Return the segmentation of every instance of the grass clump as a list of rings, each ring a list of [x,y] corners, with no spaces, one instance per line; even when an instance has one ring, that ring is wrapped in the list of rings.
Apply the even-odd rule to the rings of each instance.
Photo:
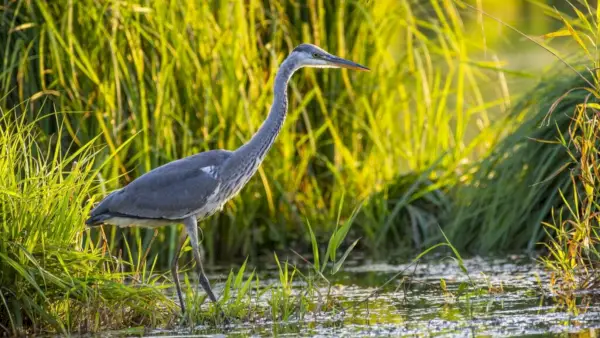
[[[598,42],[600,42],[600,8],[586,0],[582,2],[583,10],[573,7],[577,15],[576,19],[567,18],[559,13],[557,15],[567,28],[560,35],[567,36],[579,49],[587,65],[585,73],[587,80],[583,85],[572,88],[566,95],[578,91],[582,97],[570,107],[568,126],[559,128],[560,136],[555,141],[569,157],[565,162],[563,175],[569,179],[569,188],[558,190],[564,206],[553,209],[552,218],[543,224],[552,238],[546,245],[549,255],[542,261],[553,273],[552,288],[569,309],[576,309],[576,300],[573,294],[579,290],[596,288],[600,287],[600,273],[598,269],[600,265],[600,182],[599,178],[600,170],[600,75],[598,69],[600,62]],[[548,114],[557,115],[553,110]]]
[[[84,219],[90,207],[88,200],[94,188],[93,179],[97,171],[93,170],[91,142],[70,153],[59,145],[62,136],[62,128],[49,140],[37,128],[37,123],[27,123],[24,116],[3,110],[0,119],[0,228],[0,331],[10,335],[22,334],[92,332],[123,327],[165,325],[170,321],[175,305],[162,294],[155,276],[137,280],[124,272],[126,263],[119,259],[104,255],[106,244],[99,246],[84,238]]]
[[[564,206],[553,210],[552,219],[544,224],[552,239],[549,243],[545,244],[549,253],[548,257],[542,260],[553,273],[552,289],[564,299],[568,308],[575,308],[573,292],[580,290],[600,287],[600,272],[597,267],[600,262],[600,211],[599,196],[600,182],[598,178],[600,173],[600,117],[599,112],[600,104],[586,101],[576,106],[567,132],[568,138],[558,140],[569,156],[571,160],[568,164],[569,176],[571,185],[568,189],[559,191]],[[570,192],[570,196],[564,195]]]
[[[302,321],[308,316],[320,313],[335,314],[344,310],[333,294],[333,286],[330,280],[340,269],[358,242],[358,239],[348,244],[346,238],[360,208],[357,208],[348,220],[339,220],[335,229],[330,237],[325,251],[321,252],[320,248],[311,226],[307,222],[307,227],[312,247],[312,259],[306,258],[292,249],[292,252],[302,261],[301,268],[287,260],[282,262],[276,252],[272,257],[276,266],[275,281],[270,283],[262,282],[255,270],[247,272],[247,258],[236,273],[232,268],[224,284],[224,288],[216,304],[210,303],[206,304],[206,295],[196,293],[197,288],[185,275],[187,312],[182,320],[193,329],[198,324],[203,324],[211,327],[242,322],[246,323]],[[339,205],[340,219],[343,202],[342,200]],[[341,247],[347,247],[342,252]]]
[[[537,42],[556,56],[565,68],[560,71],[554,71],[517,105],[514,112],[525,121],[514,133],[502,141],[489,156],[476,165],[473,181],[458,190],[460,205],[449,231],[455,244],[483,252],[493,249],[518,249],[525,246],[533,250],[540,241],[549,254],[541,260],[553,273],[551,287],[570,309],[575,309],[575,291],[599,287],[600,242],[599,225],[600,206],[598,202],[599,195],[600,151],[600,77],[599,72],[600,12],[591,2],[584,0],[577,6],[571,5],[572,17],[542,4],[536,4],[563,24],[563,29],[543,35],[547,39],[566,38],[565,45],[576,54],[568,60],[561,58],[559,53],[541,42]]]
[[[569,113],[573,107],[583,100],[586,94],[580,91],[574,91],[563,97],[569,90],[585,84],[577,77],[561,71],[550,75],[520,100],[513,109],[513,119],[522,121],[521,125],[512,133],[499,142],[490,155],[477,162],[470,171],[473,178],[461,185],[457,186],[451,195],[455,204],[449,216],[449,221],[445,230],[453,244],[459,249],[482,253],[494,251],[505,251],[526,249],[535,250],[537,244],[545,238],[542,222],[549,219],[553,207],[559,207],[562,202],[558,191],[569,189],[570,181],[564,165],[570,160],[568,155],[556,140],[570,123]],[[550,109],[554,109],[552,122],[548,125],[545,120]],[[562,97],[558,103],[554,101]]]

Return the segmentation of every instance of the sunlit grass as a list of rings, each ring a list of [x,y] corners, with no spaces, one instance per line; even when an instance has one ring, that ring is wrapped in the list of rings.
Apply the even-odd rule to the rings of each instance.
[[[584,289],[594,289],[600,286],[600,276],[598,269],[600,254],[598,250],[600,243],[600,211],[599,196],[600,182],[598,178],[600,173],[600,74],[598,70],[600,60],[598,42],[600,42],[600,10],[593,8],[593,4],[587,0],[582,2],[583,10],[574,8],[578,18],[570,18],[557,12],[556,16],[565,24],[565,29],[553,34],[567,37],[577,44],[585,61],[586,69],[583,73],[586,79],[585,84],[573,88],[564,95],[571,96],[570,92],[578,92],[580,96],[579,100],[574,102],[566,113],[569,117],[568,124],[556,126],[559,136],[554,139],[568,157],[565,161],[563,177],[568,180],[568,186],[558,191],[562,204],[552,210],[552,219],[544,223],[551,240],[545,244],[549,256],[542,261],[553,272],[552,289],[570,310],[577,310],[575,292]],[[547,121],[564,112],[552,109],[548,113]]]
[[[600,96],[596,88],[600,88],[597,77],[593,76],[594,88],[584,87],[579,89],[585,97],[571,108],[569,124],[556,141],[569,157],[564,166],[565,176],[569,181],[569,186],[558,191],[562,204],[552,210],[552,218],[544,223],[547,233],[551,239],[545,245],[549,255],[541,260],[553,272],[552,289],[570,310],[577,310],[576,291],[599,288],[600,284],[600,274],[597,267],[600,262],[600,251],[598,250],[600,242],[600,205],[598,201],[600,183],[598,179],[600,172],[600,123],[599,108]]]
[[[474,168],[474,180],[456,190],[458,205],[453,215],[449,233],[459,247],[485,252],[492,250],[528,248],[533,251],[541,243],[547,254],[541,261],[553,274],[551,289],[570,310],[576,310],[575,292],[598,287],[598,264],[600,260],[598,227],[599,221],[598,189],[600,184],[597,178],[600,172],[599,151],[600,140],[599,123],[600,100],[598,67],[600,63],[598,44],[600,40],[599,30],[600,12],[590,1],[581,1],[577,6],[571,5],[572,16],[537,2],[537,6],[562,23],[563,29],[545,34],[539,39],[528,38],[557,57],[557,66],[563,69],[550,71],[535,89],[526,95],[514,109],[514,113],[523,123],[516,131],[498,144],[491,155],[483,159]],[[561,38],[563,44],[574,45],[579,51],[573,56],[565,58],[547,42]]]
[[[578,78],[561,70],[549,74],[514,107],[514,118],[523,122],[511,135],[504,138],[495,148],[491,154],[472,167],[472,179],[456,187],[451,196],[455,206],[450,214],[446,230],[453,243],[462,250],[466,249],[477,252],[483,252],[524,249],[535,250],[538,243],[546,237],[541,223],[549,219],[552,208],[561,204],[558,189],[568,189],[570,181],[563,171],[568,160],[568,156],[557,142],[557,127],[563,129],[569,122],[568,111],[584,98],[584,92],[573,92],[558,103],[550,124],[545,123],[545,118],[556,100],[569,90],[583,84]]]
[[[0,206],[1,210],[0,253],[0,324],[7,334],[27,334],[50,331],[63,333],[74,332],[94,332],[132,325],[168,325],[175,306],[162,292],[162,288],[151,270],[138,274],[123,273],[125,265],[132,265],[133,261],[127,262],[101,253],[107,249],[106,245],[84,240],[84,220],[90,206],[88,199],[95,189],[93,159],[90,142],[70,153],[56,144],[61,138],[63,129],[59,128],[55,138],[46,141],[35,123],[26,123],[24,116],[3,109],[0,121]]]
[[[384,211],[387,199],[401,198],[387,187],[404,173],[428,171],[425,179],[435,178],[434,184],[422,192],[420,187],[408,196],[408,204],[423,194],[455,184],[464,164],[488,152],[498,139],[498,130],[490,124],[505,107],[509,93],[491,51],[465,35],[462,14],[452,1],[366,1],[332,2],[226,1],[196,2],[165,1],[144,3],[133,1],[19,1],[9,3],[2,11],[11,23],[2,25],[4,47],[0,58],[4,63],[0,91],[11,91],[2,101],[9,106],[32,96],[31,106],[38,107],[39,98],[48,96],[59,111],[74,111],[60,116],[66,132],[63,138],[74,141],[74,150],[93,140],[95,145],[105,146],[96,155],[98,162],[111,155],[115,156],[101,171],[105,187],[95,200],[162,163],[208,149],[221,148],[234,149],[249,139],[266,115],[272,98],[271,88],[277,66],[296,43],[312,42],[335,54],[366,64],[373,69],[370,73],[324,70],[303,70],[294,77],[290,90],[290,113],[285,128],[257,176],[223,212],[206,222],[204,243],[210,260],[261,254],[256,248],[280,248],[293,241],[306,241],[304,218],[315,224],[316,235],[332,230],[337,212],[335,205],[343,193],[354,205],[368,199],[363,210],[377,216],[363,218],[359,225],[365,235],[362,244],[375,250],[391,239],[390,248],[410,244],[411,226],[381,227],[381,222],[393,222],[396,215]],[[163,251],[157,264],[165,267],[173,256],[178,230],[174,227],[162,229],[154,242],[169,250]],[[107,235],[115,248],[124,248],[121,230],[110,228]],[[140,230],[125,230],[143,238],[142,244],[147,245],[154,233]],[[45,133],[52,134],[56,124],[46,121],[41,124]],[[490,58],[473,57],[485,49]]]

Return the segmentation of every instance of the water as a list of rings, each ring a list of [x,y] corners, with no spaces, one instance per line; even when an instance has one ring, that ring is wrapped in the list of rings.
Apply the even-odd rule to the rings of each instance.
[[[200,336],[221,336],[225,335],[244,336],[400,336],[442,336],[446,337],[483,336],[570,336],[574,334],[585,336],[595,336],[595,329],[600,328],[600,302],[594,302],[595,293],[588,293],[579,297],[579,315],[574,315],[556,306],[548,288],[550,276],[531,260],[520,255],[499,259],[472,258],[464,261],[468,276],[463,273],[456,262],[450,259],[436,259],[416,265],[402,264],[351,262],[333,278],[332,295],[346,311],[308,313],[303,319],[293,319],[286,322],[275,322],[258,319],[219,328],[200,326],[191,332],[188,328],[177,331],[153,331],[150,335],[167,335],[192,334]],[[260,274],[262,283],[274,283],[278,277],[273,271],[265,271]],[[456,297],[457,291],[466,283],[472,286],[462,290],[471,294]],[[304,283],[297,283],[294,287],[298,292],[305,288]],[[390,281],[374,296],[374,290]],[[445,280],[445,292],[441,284],[441,278]],[[223,284],[215,286],[218,291],[223,288]]]

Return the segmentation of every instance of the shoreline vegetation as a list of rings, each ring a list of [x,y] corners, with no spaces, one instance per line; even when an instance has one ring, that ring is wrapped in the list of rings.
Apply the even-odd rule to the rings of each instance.
[[[485,5],[474,10],[461,1],[440,0],[416,1],[309,1],[304,5],[291,1],[153,1],[15,1],[0,4],[0,225],[0,335],[97,332],[135,327],[164,328],[182,324],[224,324],[184,273],[189,313],[180,319],[178,306],[168,295],[168,263],[172,260],[180,228],[85,230],[84,221],[93,205],[108,193],[160,164],[211,148],[235,149],[252,135],[268,111],[275,68],[297,42],[311,42],[373,68],[358,81],[351,72],[302,72],[290,87],[290,110],[284,129],[255,179],[225,209],[202,224],[204,253],[210,263],[241,261],[228,276],[220,302],[229,317],[242,321],[253,311],[274,321],[284,321],[316,310],[339,311],[339,305],[319,293],[350,255],[358,251],[371,257],[421,257],[442,247],[462,267],[461,255],[525,251],[539,255],[540,264],[553,273],[551,289],[558,303],[574,311],[577,291],[598,287],[599,160],[600,78],[600,11],[584,0],[572,7],[550,8],[541,2],[531,5],[532,19],[553,21],[531,44],[538,43],[558,55],[556,48],[575,52],[543,73],[531,74],[509,68],[491,50],[499,36],[487,39]],[[261,290],[257,275],[246,266],[262,256],[278,267],[279,281]],[[252,308],[252,296],[269,294],[268,307]],[[291,282],[301,280],[307,288],[299,294],[291,291]],[[512,78],[535,84],[514,90]],[[281,258],[293,256],[302,268]]]

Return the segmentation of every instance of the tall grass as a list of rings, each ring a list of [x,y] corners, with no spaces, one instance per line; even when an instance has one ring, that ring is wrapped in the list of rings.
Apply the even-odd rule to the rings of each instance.
[[[25,115],[3,110],[0,123],[0,330],[7,334],[31,334],[49,331],[62,333],[98,331],[132,325],[167,325],[171,320],[175,306],[161,292],[157,278],[150,269],[134,275],[122,273],[124,266],[134,263],[101,254],[109,247],[83,239],[84,218],[90,207],[88,199],[95,189],[92,146],[90,142],[69,153],[58,145],[63,129],[59,128],[55,136],[48,140],[34,123],[26,123]]]
[[[477,56],[485,48],[466,38],[462,14],[452,1],[272,1],[92,1],[18,1],[2,6],[0,45],[4,72],[0,73],[0,91],[10,93],[1,101],[9,106],[31,97],[30,106],[38,108],[41,97],[47,97],[62,114],[59,122],[65,126],[65,142],[73,141],[76,149],[90,142],[105,146],[95,155],[100,161],[114,153],[114,157],[97,175],[104,187],[94,200],[164,162],[216,147],[233,149],[249,139],[268,111],[276,66],[298,42],[313,42],[333,53],[364,63],[374,70],[367,75],[341,71],[304,70],[294,77],[290,92],[290,112],[285,129],[258,174],[225,211],[206,222],[204,242],[210,259],[225,259],[244,254],[259,255],[262,248],[280,248],[307,242],[303,219],[308,218],[320,234],[333,228],[337,211],[335,205],[343,193],[352,206],[368,199],[360,226],[366,235],[362,245],[378,249],[389,238],[395,248],[413,237],[410,224],[395,221],[397,215],[386,211],[386,200],[395,198],[387,186],[403,173],[429,171],[427,176],[436,180],[429,190],[412,192],[406,202],[457,181],[464,163],[487,152],[497,140],[498,131],[490,126],[495,114],[503,109],[508,97],[498,63]],[[162,229],[156,241],[167,248],[158,260],[164,266],[172,259],[178,228]],[[110,229],[108,236],[116,248],[125,247],[119,229]],[[153,233],[126,229],[141,237],[147,246]],[[46,134],[54,133],[56,124],[45,122],[40,125]],[[382,229],[382,220],[391,224]]]
[[[562,205],[559,188],[568,194],[571,181],[565,167],[570,158],[558,142],[559,138],[568,138],[564,131],[571,121],[570,113],[574,107],[585,99],[586,93],[582,91],[568,91],[586,84],[579,78],[563,70],[550,73],[514,107],[512,119],[524,121],[515,131],[500,142],[489,156],[485,157],[472,168],[472,179],[456,187],[451,197],[455,205],[448,217],[447,233],[452,243],[460,249],[475,252],[506,251],[526,249],[533,250],[537,249],[537,243],[545,239],[542,222],[549,220],[552,208]],[[550,124],[545,120],[551,108],[554,112]]]
[[[560,58],[560,51],[553,49],[542,41],[538,43],[559,58],[563,70],[551,72],[514,110],[514,114],[521,115],[525,122],[515,132],[498,144],[491,156],[485,158],[474,167],[474,179],[457,190],[459,204],[449,229],[455,244],[479,251],[518,249],[526,246],[533,251],[541,241],[548,255],[541,260],[553,274],[551,286],[569,308],[576,309],[575,290],[598,287],[600,254],[598,190],[600,186],[597,178],[600,171],[600,135],[598,131],[600,104],[599,77],[600,9],[587,0],[571,6],[572,16],[539,3],[539,7],[549,13],[564,26],[561,30],[543,35],[546,40],[562,39],[563,45],[577,51],[571,58]]]
[[[560,129],[564,136],[556,140],[569,157],[564,166],[569,172],[562,174],[570,180],[570,187],[559,191],[563,204],[560,208],[553,209],[552,219],[544,223],[548,233],[552,234],[552,238],[546,245],[549,255],[542,261],[554,274],[552,286],[560,297],[569,308],[576,311],[576,299],[573,291],[599,287],[600,275],[597,270],[600,259],[599,245],[600,241],[600,205],[598,201],[600,185],[598,178],[600,171],[600,135],[599,131],[600,115],[600,77],[598,71],[600,64],[600,50],[598,46],[600,39],[600,7],[586,0],[581,2],[581,9],[573,6],[577,18],[568,18],[559,13],[557,15],[567,28],[554,34],[558,36],[566,36],[578,47],[585,61],[586,67],[585,75],[588,79],[583,86],[571,88],[571,92],[578,91],[585,95],[571,107],[569,125]]]
[[[590,101],[592,94],[588,92],[586,99],[575,107],[568,128],[565,133],[569,136],[558,141],[570,158],[568,164],[570,184],[569,189],[560,189],[559,193],[562,201],[561,207],[552,210],[552,219],[543,223],[552,239],[545,244],[549,255],[541,259],[553,274],[553,282],[551,286],[568,308],[576,310],[576,300],[574,292],[583,289],[597,288],[600,284],[600,274],[597,267],[600,262],[599,244],[600,240],[600,206],[598,202],[598,190],[600,186],[598,179],[600,172],[600,155],[599,146],[600,142],[598,104],[599,96]]]

